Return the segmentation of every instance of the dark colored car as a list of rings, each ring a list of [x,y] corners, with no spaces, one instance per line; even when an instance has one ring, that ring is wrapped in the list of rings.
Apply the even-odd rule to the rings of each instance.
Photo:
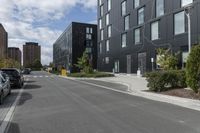
[[[9,79],[8,75],[7,75],[1,71],[0,72],[0,106],[2,104],[4,99],[7,95],[11,94],[10,82]]]
[[[25,68],[22,70],[23,75],[24,74],[30,74],[31,71],[29,70],[31,69]]]
[[[9,77],[11,86],[16,86],[20,88],[22,87],[24,83],[24,79],[23,75],[19,69],[11,68],[4,68],[6,69],[1,69],[1,71],[2,71],[8,75]]]

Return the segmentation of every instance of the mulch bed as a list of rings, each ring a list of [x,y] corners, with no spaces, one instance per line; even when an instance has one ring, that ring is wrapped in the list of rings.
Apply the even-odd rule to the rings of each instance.
[[[167,95],[180,97],[184,98],[188,98],[193,99],[200,100],[200,94],[197,94],[192,91],[193,90],[185,89],[172,89],[174,90],[170,90],[163,92],[158,93],[161,94]]]

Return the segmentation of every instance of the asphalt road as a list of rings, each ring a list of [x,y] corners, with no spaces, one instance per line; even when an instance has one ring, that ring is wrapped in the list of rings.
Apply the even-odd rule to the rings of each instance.
[[[15,111],[8,133],[200,133],[200,112],[164,103],[149,100],[142,98],[121,93],[89,85],[75,81],[65,79],[50,75],[44,72],[35,72],[27,78],[28,81],[19,103]]]

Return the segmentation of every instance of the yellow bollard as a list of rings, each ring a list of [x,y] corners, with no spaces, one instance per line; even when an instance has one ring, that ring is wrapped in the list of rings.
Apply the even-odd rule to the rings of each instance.
[[[67,76],[67,70],[66,69],[62,69],[61,72],[62,77],[63,76]]]

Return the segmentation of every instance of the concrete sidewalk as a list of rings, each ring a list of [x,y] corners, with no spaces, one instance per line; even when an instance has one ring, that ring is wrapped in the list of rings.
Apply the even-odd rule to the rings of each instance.
[[[145,90],[148,90],[147,83],[146,79],[142,77],[138,77],[135,75],[117,74],[116,73],[115,77],[104,78],[92,79],[95,80],[100,80],[105,82],[120,83],[126,84],[129,88],[131,94],[134,95],[142,97],[153,100],[157,101],[164,102],[180,106],[191,109],[195,110],[200,111],[200,101],[198,100],[189,99],[185,98],[178,97],[165,95],[148,92],[145,92]]]

